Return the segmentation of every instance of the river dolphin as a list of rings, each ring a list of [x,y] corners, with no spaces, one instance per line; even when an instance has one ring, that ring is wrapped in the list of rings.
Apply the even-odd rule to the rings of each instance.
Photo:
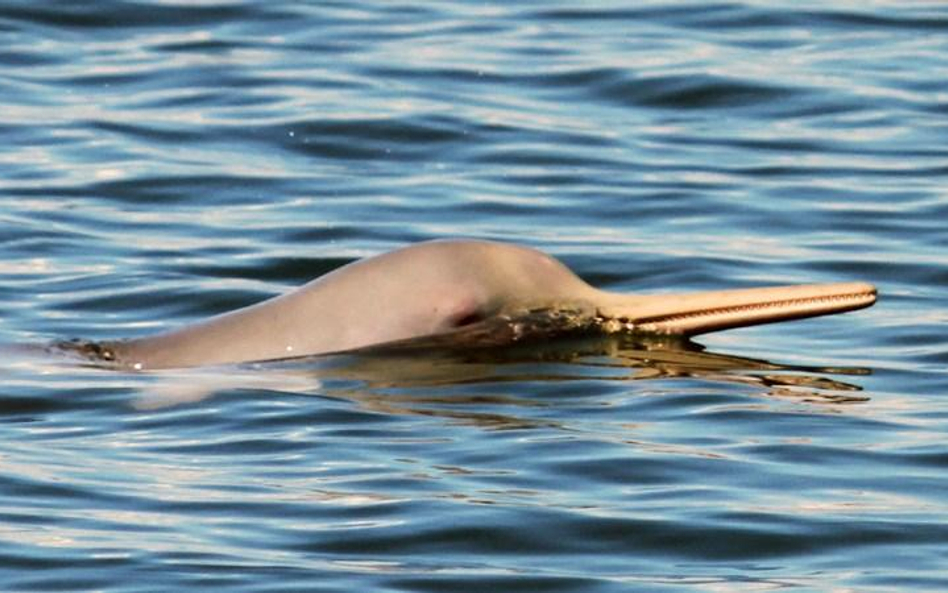
[[[848,311],[870,306],[876,301],[876,288],[864,283],[817,284],[674,294],[633,295],[608,292],[588,285],[554,257],[524,246],[477,240],[441,240],[421,243],[350,263],[283,295],[168,332],[136,339],[86,344],[85,352],[122,367],[142,370],[249,362],[350,351],[427,336],[441,337],[448,344],[454,335],[477,336],[489,343],[508,343],[577,330],[606,333],[635,332],[689,336],[718,330]]]

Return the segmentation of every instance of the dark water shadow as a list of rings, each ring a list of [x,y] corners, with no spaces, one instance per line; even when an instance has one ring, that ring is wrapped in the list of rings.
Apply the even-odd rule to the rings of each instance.
[[[84,360],[78,366],[135,382],[139,387],[135,408],[154,409],[195,403],[236,390],[339,398],[355,402],[362,408],[384,413],[438,416],[495,428],[520,428],[538,424],[516,411],[557,404],[543,394],[563,386],[579,398],[608,384],[670,381],[662,386],[672,393],[681,388],[680,381],[708,382],[752,388],[758,396],[788,399],[798,403],[836,407],[867,402],[857,378],[871,374],[868,368],[791,365],[707,350],[703,345],[682,338],[629,334],[581,334],[569,336],[551,334],[522,344],[496,330],[500,327],[509,332],[509,323],[494,328],[477,324],[465,332],[417,338],[338,354],[303,357],[226,366],[147,372],[104,369],[102,364]]]
[[[274,377],[293,377],[295,382],[310,380],[317,394],[354,401],[363,408],[384,413],[435,416],[497,429],[526,428],[550,423],[516,411],[557,404],[544,399],[538,386],[579,385],[573,392],[581,396],[588,382],[626,383],[667,380],[692,380],[746,386],[756,389],[762,397],[784,398],[806,404],[834,407],[868,402],[856,378],[871,374],[870,369],[791,365],[709,351],[699,344],[685,339],[622,335],[575,338],[495,348],[448,347],[438,338],[425,338],[343,354],[282,360],[243,366],[244,370]]]

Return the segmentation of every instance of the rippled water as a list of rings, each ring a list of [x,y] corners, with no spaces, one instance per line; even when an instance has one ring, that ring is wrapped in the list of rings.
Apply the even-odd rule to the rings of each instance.
[[[948,9],[935,2],[742,3],[352,2],[0,2],[0,341],[6,343],[0,374],[0,590],[430,591],[945,590],[948,585],[948,416],[945,411],[948,313]],[[18,349],[66,337],[107,338],[141,335],[260,300],[352,260],[416,241],[446,235],[518,241],[555,254],[595,285],[626,291],[694,290],[793,282],[864,280],[878,284],[883,298],[875,308],[851,315],[709,335],[697,348],[629,342],[566,344],[540,351],[472,356],[359,357],[186,372],[120,374]]]

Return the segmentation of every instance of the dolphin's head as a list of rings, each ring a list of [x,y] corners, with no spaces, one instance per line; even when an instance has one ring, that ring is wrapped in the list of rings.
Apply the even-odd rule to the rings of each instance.
[[[337,352],[428,336],[467,337],[461,344],[497,344],[578,329],[607,332],[636,331],[687,336],[726,328],[834,313],[870,306],[875,300],[875,288],[861,283],[764,288],[671,295],[626,295],[592,288],[556,259],[534,249],[508,244],[479,241],[436,241],[418,244],[346,265],[300,288],[267,301],[151,337],[97,344],[103,358],[129,367],[147,369],[245,362]]]
[[[518,311],[541,309],[588,310],[604,323],[622,324],[623,328],[655,333],[691,335],[735,327],[823,315],[867,307],[875,303],[877,292],[875,286],[859,282],[799,285],[687,293],[643,295],[625,294],[595,289],[583,281],[558,260],[542,252],[521,246],[498,243],[470,241],[446,241],[423,244],[444,260],[438,265],[445,267],[435,274],[436,282],[446,282],[445,294],[454,296],[452,314],[444,318],[445,327],[460,325],[499,314],[512,314]],[[447,277],[443,269],[453,270]]]
[[[518,317],[569,312],[557,318],[574,327],[595,327],[605,332],[632,331],[690,336],[718,330],[848,311],[870,306],[876,299],[876,288],[863,282],[786,286],[677,294],[631,295],[595,289],[583,281],[558,260],[537,250],[515,245],[478,241],[434,241],[395,252],[390,256],[405,260],[397,267],[409,275],[389,279],[388,294],[400,293],[395,284],[407,280],[404,303],[399,310],[398,320],[411,322],[411,327],[401,326],[399,336],[391,335],[392,339],[446,332],[500,316],[516,321]]]
[[[346,302],[339,302],[335,309],[341,312],[349,310],[360,316],[367,310],[372,311],[376,321],[375,327],[364,327],[373,342],[446,332],[498,316],[515,316],[532,309],[583,306],[592,311],[592,301],[598,293],[555,258],[536,250],[516,245],[483,241],[455,240],[426,242],[356,262],[314,282],[311,291],[313,297],[325,300],[328,289],[345,296]]]

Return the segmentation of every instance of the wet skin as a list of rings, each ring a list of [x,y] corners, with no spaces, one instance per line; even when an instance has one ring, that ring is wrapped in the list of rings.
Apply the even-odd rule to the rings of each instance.
[[[94,344],[96,357],[133,369],[154,369],[237,363],[341,352],[428,336],[442,336],[449,342],[454,336],[478,339],[488,344],[527,340],[535,333],[546,336],[578,330],[608,333],[627,332],[689,336],[725,329],[843,312],[871,306],[876,300],[876,288],[864,283],[817,284],[677,294],[643,295],[620,294],[593,288],[548,254],[526,247],[486,241],[448,240],[421,243],[351,263],[283,295],[197,323],[150,337]]]

